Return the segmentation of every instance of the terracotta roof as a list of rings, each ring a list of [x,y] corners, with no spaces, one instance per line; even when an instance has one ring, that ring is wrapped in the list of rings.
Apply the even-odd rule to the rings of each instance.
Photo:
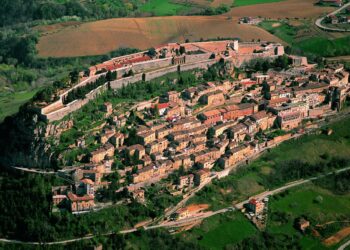
[[[82,181],[80,182],[83,182],[85,184],[94,185],[94,183],[91,179],[85,178],[80,180]]]
[[[87,201],[94,200],[94,196],[90,195],[78,196],[77,195],[72,193],[68,193],[68,198],[72,201],[74,202],[79,201]]]
[[[215,109],[216,110],[207,111],[202,114],[207,117],[213,116],[220,115],[221,115],[221,112],[219,110]]]

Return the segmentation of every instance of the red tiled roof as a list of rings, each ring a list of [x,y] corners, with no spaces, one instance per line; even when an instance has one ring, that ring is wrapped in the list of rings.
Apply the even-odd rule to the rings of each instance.
[[[75,202],[76,201],[87,201],[94,200],[94,197],[91,195],[77,196],[77,195],[72,193],[68,193],[68,197],[71,201]]]

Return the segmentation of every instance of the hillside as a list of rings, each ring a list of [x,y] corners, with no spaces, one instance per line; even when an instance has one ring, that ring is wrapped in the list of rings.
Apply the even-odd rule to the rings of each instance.
[[[268,18],[314,18],[334,8],[314,6],[315,0],[289,0],[285,1],[265,3],[269,1],[248,1],[255,5],[247,6],[234,7],[227,13],[221,15],[211,16],[181,16],[165,17],[109,19],[95,22],[81,23],[64,26],[52,25],[37,27],[41,31],[41,35],[37,48],[41,57],[66,57],[101,54],[105,53],[118,47],[135,47],[141,49],[146,49],[150,47],[169,42],[189,40],[193,41],[203,39],[222,37],[236,37],[246,40],[257,39],[282,42],[275,36],[258,27],[250,25],[238,25],[238,18],[245,16],[260,16]]]
[[[255,26],[246,26],[238,25],[237,19],[232,19],[222,16],[212,16],[208,17],[202,16],[181,17],[177,16],[175,17],[132,18],[110,19],[94,22],[85,23],[77,26],[71,26],[42,36],[38,44],[39,55],[45,57],[64,57],[103,54],[118,47],[133,47],[141,49],[145,49],[162,44],[170,42],[182,42],[186,39],[193,41],[221,37],[237,37],[248,42],[252,39],[257,39],[280,42],[282,41],[265,31]]]

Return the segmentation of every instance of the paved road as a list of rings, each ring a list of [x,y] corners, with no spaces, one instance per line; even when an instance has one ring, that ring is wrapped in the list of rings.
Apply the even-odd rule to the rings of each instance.
[[[350,6],[350,2],[349,2],[338,9],[334,11],[323,17],[317,19],[315,23],[316,25],[317,26],[322,29],[327,31],[342,32],[346,32],[350,31],[350,29],[346,29],[334,28],[328,27],[323,25],[322,22],[325,18],[326,17],[333,15],[335,15],[344,9]]]
[[[350,246],[350,240],[348,241],[339,247],[338,250],[345,250],[346,247]]]

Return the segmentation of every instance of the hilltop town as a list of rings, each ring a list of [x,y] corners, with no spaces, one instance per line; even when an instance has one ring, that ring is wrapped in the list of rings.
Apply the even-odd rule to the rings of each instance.
[[[245,164],[265,150],[275,146],[284,141],[302,135],[309,129],[317,127],[317,123],[340,109],[349,93],[349,74],[340,63],[319,67],[315,64],[309,64],[306,57],[285,55],[283,45],[260,42],[256,43],[240,43],[236,41],[218,41],[212,42],[177,44],[169,44],[148,51],[113,59],[92,67],[88,70],[80,73],[80,82],[68,89],[60,89],[54,103],[39,104],[41,114],[50,122],[46,137],[51,138],[68,132],[75,126],[70,114],[86,105],[105,91],[126,90],[141,80],[147,81],[175,71],[179,72],[201,68],[201,71],[193,71],[193,74],[205,74],[206,69],[220,64],[225,73],[220,81],[202,81],[180,91],[172,90],[150,99],[131,104],[123,103],[115,104],[111,101],[104,101],[97,109],[102,122],[88,133],[80,134],[65,152],[84,150],[83,154],[76,156],[70,164],[58,171],[58,175],[72,183],[68,185],[53,187],[53,197],[54,209],[67,209],[74,213],[88,212],[105,206],[111,200],[128,203],[132,199],[143,204],[148,202],[144,191],[153,184],[158,183],[174,197],[186,197],[215,178],[221,178],[233,171],[241,164]],[[82,91],[88,86],[86,97],[78,98],[70,93]],[[183,209],[178,211],[180,218],[186,217],[189,210]],[[181,84],[174,80],[170,85]],[[63,118],[59,125],[53,125]],[[96,89],[89,88],[92,84]]]

